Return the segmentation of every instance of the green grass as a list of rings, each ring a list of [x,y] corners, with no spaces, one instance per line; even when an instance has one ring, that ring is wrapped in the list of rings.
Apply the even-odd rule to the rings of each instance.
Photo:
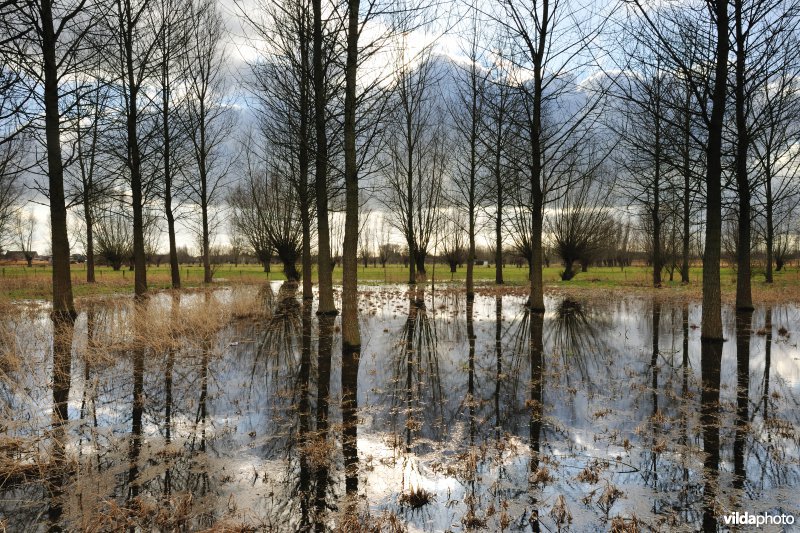
[[[574,279],[564,283],[560,278],[561,266],[551,266],[544,269],[543,278],[546,285],[552,288],[646,288],[651,286],[652,271],[646,266],[634,266],[623,269],[608,267],[590,267],[589,272],[579,272]],[[12,299],[48,299],[51,295],[51,266],[37,265],[31,268],[20,265],[0,265],[0,294]],[[88,284],[85,280],[85,265],[72,265],[73,290],[76,297],[133,292],[134,273],[126,269],[115,271],[108,267],[96,267],[96,284]],[[220,265],[215,272],[216,283],[223,284],[254,283],[284,279],[280,265],[274,265],[268,274],[259,265]],[[364,284],[405,283],[408,279],[408,269],[400,265],[388,265],[386,269],[372,265],[365,267],[359,266],[359,282]],[[763,282],[763,272],[754,268],[753,285],[754,291],[762,289],[772,291],[792,289],[792,293],[800,292],[800,269],[792,267],[784,271],[775,273],[775,282],[771,287]],[[467,268],[461,267],[452,275],[445,264],[427,265],[428,280],[434,279],[437,283],[448,282],[464,282]],[[148,267],[148,284],[151,290],[170,289],[170,275],[168,265]],[[181,269],[182,288],[203,287],[203,270],[201,266],[183,265]],[[687,291],[699,289],[701,285],[702,268],[691,268],[689,286],[681,285],[678,271],[671,283],[665,274],[663,285]],[[508,265],[504,269],[504,280],[507,285],[527,285],[527,268]],[[478,284],[494,284],[495,267],[476,266],[474,270],[475,279]],[[735,290],[735,270],[725,266],[721,271],[723,292]],[[341,283],[342,267],[334,268],[334,283]],[[316,283],[316,270],[312,276]]]

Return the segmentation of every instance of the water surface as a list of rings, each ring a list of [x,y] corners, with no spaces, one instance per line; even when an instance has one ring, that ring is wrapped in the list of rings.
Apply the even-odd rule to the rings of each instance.
[[[160,294],[139,305],[120,299],[86,302],[74,327],[52,323],[45,305],[19,305],[1,319],[0,338],[0,517],[8,530],[81,529],[192,530],[242,526],[275,531],[353,529],[361,523],[393,530],[605,531],[622,525],[647,530],[693,531],[731,511],[800,515],[800,408],[799,309],[793,305],[762,307],[747,316],[724,311],[726,341],[720,354],[701,360],[699,305],[634,298],[601,302],[549,297],[545,315],[528,313],[520,296],[479,295],[471,305],[453,291],[408,291],[405,286],[364,287],[361,298],[362,354],[342,364],[338,318],[316,316],[293,288],[276,284],[185,295]],[[342,404],[342,390],[357,390],[356,401]]]

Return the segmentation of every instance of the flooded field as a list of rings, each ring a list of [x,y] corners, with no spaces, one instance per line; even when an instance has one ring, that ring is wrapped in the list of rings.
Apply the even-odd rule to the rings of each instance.
[[[743,316],[724,310],[727,340],[721,349],[701,359],[700,305],[635,298],[601,302],[549,297],[545,315],[528,313],[520,296],[479,295],[469,307],[460,292],[408,291],[405,286],[364,287],[361,306],[362,351],[360,360],[341,360],[339,317],[317,317],[292,287],[276,285],[179,295],[160,294],[139,305],[123,298],[85,303],[75,325],[52,323],[47,308],[31,302],[6,310],[0,325],[0,515],[6,530],[146,530],[541,531],[692,531],[724,524],[723,516],[732,511],[800,516],[800,308],[790,305],[762,308]]]

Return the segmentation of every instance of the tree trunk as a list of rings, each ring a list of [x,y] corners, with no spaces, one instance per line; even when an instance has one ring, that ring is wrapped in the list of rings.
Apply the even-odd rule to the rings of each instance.
[[[202,239],[203,251],[204,283],[209,285],[212,281],[212,273],[210,261],[210,241],[208,215],[208,206],[205,200],[205,194],[201,203],[202,219]],[[205,179],[200,178],[203,180],[202,188],[205,192],[206,185]]]
[[[356,89],[360,0],[348,0],[348,22],[345,73],[344,129],[345,189],[345,224],[343,252],[342,327],[342,387],[343,447],[347,496],[355,496],[358,491],[357,418],[358,396],[358,373],[361,345],[360,329],[358,317],[357,270],[357,250],[359,223],[358,172],[356,156]]]
[[[45,108],[45,124],[51,228],[52,258],[53,314],[63,318],[74,319],[76,315],[74,306],[70,270],[70,252],[67,231],[67,212],[65,202],[60,132],[60,112],[59,108],[58,69],[56,57],[56,38],[53,26],[52,0],[42,0],[40,12],[42,24],[42,47],[44,82],[43,93]]]
[[[175,223],[172,205],[172,185],[171,146],[171,135],[169,129],[169,119],[170,115],[169,104],[169,82],[168,63],[165,57],[162,64],[162,127],[164,159],[164,207],[168,230],[169,256],[171,279],[171,285],[173,289],[179,289],[181,285],[175,231]]]
[[[299,274],[296,267],[296,263],[295,258],[282,258],[283,267],[283,271],[286,278],[287,282],[293,283],[297,283],[299,280]]]
[[[330,232],[328,216],[328,191],[327,182],[328,160],[328,144],[326,128],[326,109],[325,84],[323,64],[323,46],[321,4],[321,0],[313,0],[313,58],[314,112],[316,135],[316,151],[315,184],[318,229],[317,233],[318,245],[318,273],[319,295],[318,314],[337,314],[333,298],[332,266],[330,244]]]
[[[312,268],[311,249],[311,222],[309,213],[310,209],[310,201],[306,193],[305,204],[306,208],[302,210],[301,217],[302,232],[301,255],[302,280],[303,284],[302,292],[304,301],[313,300]]]
[[[768,283],[773,283],[773,261],[774,239],[773,204],[771,181],[771,174],[768,170],[765,178],[766,194],[766,205],[765,209],[766,221],[766,260],[765,281]]]
[[[409,258],[408,264],[409,266],[409,284],[412,285],[416,284],[416,255],[414,251],[413,233],[412,236],[408,238]],[[411,222],[408,224],[412,224]]]
[[[90,203],[88,198],[84,198],[84,214],[86,225],[86,261],[87,283],[96,283],[95,272],[94,250],[93,235],[93,217],[91,211]]]
[[[529,305],[531,312],[544,312],[544,307],[542,271],[542,239],[544,194],[541,184],[542,160],[542,121],[541,114],[543,90],[544,61],[549,37],[550,7],[549,1],[545,1],[542,5],[541,21],[537,28],[536,47],[532,54],[534,82],[533,93],[533,112],[530,126],[531,146],[531,163],[530,176],[532,217],[531,222],[531,267]]]
[[[476,251],[475,248],[475,236],[474,205],[469,206],[468,240],[469,238],[466,271],[466,296],[468,301],[474,300],[474,268]]]
[[[661,237],[660,189],[661,169],[661,132],[660,109],[658,101],[656,104],[654,161],[653,202],[652,214],[653,242],[652,258],[653,266],[653,287],[660,287],[662,282],[662,273],[663,265]],[[656,97],[660,99],[660,93]],[[656,90],[660,92],[660,87]]]
[[[478,165],[477,156],[479,125],[478,97],[477,77],[475,61],[470,65],[471,98],[470,121],[470,157],[468,203],[468,247],[466,277],[466,296],[468,302],[474,300],[474,267],[476,256],[475,236],[477,192],[477,179]]]
[[[200,182],[200,196],[202,224],[202,258],[204,270],[204,283],[209,285],[212,281],[212,272],[210,262],[210,235],[208,211],[209,203],[207,157],[209,152],[206,141],[206,134],[207,114],[205,101],[200,98],[199,107],[198,122],[200,138],[197,153],[197,159]]]
[[[690,185],[691,172],[690,168],[691,156],[690,152],[691,140],[691,116],[690,112],[691,98],[691,90],[687,86],[687,91],[685,105],[685,118],[683,126],[683,181],[683,213],[682,258],[681,279],[682,283],[690,283],[689,268],[690,234],[690,196],[691,192]]]
[[[426,276],[426,268],[425,264],[427,256],[427,254],[422,254],[418,248],[415,254],[415,258],[416,274],[417,278],[424,280]]]
[[[565,269],[561,276],[562,281],[568,281],[574,278],[575,274],[573,267],[573,260],[565,260]]]
[[[412,285],[416,284],[417,272],[415,272],[417,264],[417,245],[414,226],[414,213],[413,160],[413,147],[414,145],[412,135],[413,129],[412,114],[406,111],[406,116],[407,172],[406,185],[407,207],[407,237],[409,249],[409,284]]]
[[[136,81],[133,53],[133,29],[135,22],[130,19],[130,9],[125,14],[124,50],[125,56],[125,73],[128,91],[128,110],[126,126],[130,173],[133,217],[133,247],[135,270],[134,290],[137,297],[142,297],[147,293],[146,262],[144,244],[143,195],[142,187],[141,156],[138,135],[138,100],[139,86]]]
[[[745,87],[746,52],[742,24],[742,0],[734,0],[736,52],[735,75],[735,108],[737,133],[736,150],[736,180],[739,203],[738,238],[737,249],[737,276],[736,309],[742,311],[753,309],[751,287],[751,196],[747,165],[747,156],[749,144],[749,135],[746,116]]]
[[[503,138],[504,104],[501,100],[499,104],[497,128],[497,141],[494,152],[495,159],[494,164],[494,170],[496,201],[495,232],[495,283],[499,285],[504,284],[503,273],[502,224],[502,213],[504,201],[502,177],[502,144]]]
[[[311,252],[311,201],[309,193],[309,148],[310,144],[309,131],[309,115],[310,111],[309,92],[309,62],[308,35],[307,31],[301,31],[298,36],[301,59],[300,92],[300,123],[298,161],[299,170],[298,187],[298,198],[301,212],[302,242],[301,246],[302,290],[304,303],[313,299]],[[307,13],[307,4],[305,4],[304,17]],[[300,28],[307,29],[304,23]]]
[[[712,98],[713,103],[708,132],[706,186],[706,229],[703,266],[703,294],[701,338],[710,341],[720,341],[724,338],[721,315],[721,301],[720,268],[722,217],[721,219],[722,129],[724,123],[726,88],[728,71],[727,60],[729,49],[727,0],[719,0],[716,4],[716,26],[717,34],[715,76]]]
[[[535,185],[532,204],[531,241],[531,255],[529,264],[530,272],[530,292],[528,304],[532,312],[544,312],[543,283],[542,246],[542,229],[543,225],[542,214],[542,194],[539,185],[539,178],[537,177],[535,181]]]

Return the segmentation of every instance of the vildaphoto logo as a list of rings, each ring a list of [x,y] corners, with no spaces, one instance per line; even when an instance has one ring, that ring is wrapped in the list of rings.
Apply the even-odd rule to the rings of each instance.
[[[772,515],[765,513],[757,514],[746,512],[734,512],[723,516],[724,525],[754,525],[758,527],[766,525],[793,525],[795,522],[795,517],[792,515],[778,514]]]

